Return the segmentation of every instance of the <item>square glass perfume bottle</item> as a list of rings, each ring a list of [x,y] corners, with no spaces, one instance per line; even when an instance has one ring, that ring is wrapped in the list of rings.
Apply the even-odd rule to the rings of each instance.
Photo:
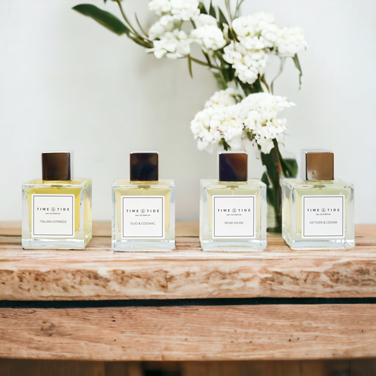
[[[116,251],[167,251],[175,248],[175,186],[173,180],[159,180],[158,171],[159,155],[155,152],[132,152],[130,156],[130,180],[116,180],[112,187],[113,216],[112,223],[112,248]]]
[[[288,178],[282,179],[282,235],[287,244],[293,249],[328,249],[335,248],[340,249],[351,248],[355,246],[354,218],[354,189],[353,185],[334,178],[334,154],[327,150],[302,150],[302,168],[301,179],[292,179]]]
[[[90,179],[75,179],[71,178],[72,164],[70,152],[43,152],[42,157],[42,179],[36,179],[23,184],[22,188],[23,206],[22,231],[22,245],[24,249],[40,249],[44,248],[55,249],[84,249],[92,237],[92,183]]]
[[[218,180],[201,180],[200,199],[200,238],[201,246],[204,251],[243,251],[262,250],[267,246],[266,230],[266,185],[258,179],[247,180],[248,168],[247,163],[248,157],[245,152],[219,152]]]

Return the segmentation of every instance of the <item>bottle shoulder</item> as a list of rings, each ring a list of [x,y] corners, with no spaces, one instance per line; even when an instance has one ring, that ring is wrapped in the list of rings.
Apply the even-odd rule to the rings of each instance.
[[[224,182],[213,179],[201,179],[200,181],[200,185],[202,189],[229,189],[227,188],[234,189],[246,189],[250,188],[257,189],[264,189],[267,187],[266,186],[261,180],[257,179],[249,179],[248,181],[242,182]]]
[[[155,189],[162,188],[169,188],[167,187],[173,188],[175,185],[174,180],[170,179],[163,179],[156,181],[132,181],[124,179],[118,179],[112,184],[113,188],[131,188],[135,189],[140,188],[157,188]]]
[[[27,182],[23,183],[23,187],[35,188],[58,187],[66,188],[71,187],[79,187],[77,186],[84,187],[89,186],[93,183],[91,179],[84,179],[60,180],[54,181],[50,180],[34,179]]]
[[[315,181],[306,180],[295,178],[282,178],[282,185],[291,189],[298,188],[306,188],[310,189],[315,188],[325,188],[330,189],[341,188],[345,188],[354,189],[354,184],[346,182],[340,179],[320,181],[319,180]]]

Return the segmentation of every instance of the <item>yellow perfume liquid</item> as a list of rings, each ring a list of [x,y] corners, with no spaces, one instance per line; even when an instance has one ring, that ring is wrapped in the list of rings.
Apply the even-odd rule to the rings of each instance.
[[[353,186],[340,180],[322,181],[309,181],[298,179],[282,179],[282,233],[283,237],[289,246],[293,249],[343,248],[352,248],[355,244],[354,221],[354,190]]]
[[[22,188],[23,200],[22,243],[24,249],[46,248],[55,249],[84,249],[92,237],[92,206],[91,202],[92,190],[92,184],[90,179],[71,179],[71,154],[67,152],[44,152],[42,156],[42,168],[43,178],[33,180],[23,184]]]
[[[249,251],[254,249],[258,250],[266,248],[266,189],[265,184],[258,180],[254,179],[243,182],[221,182],[214,180],[201,180],[200,217],[200,239],[203,250],[224,251]]]
[[[141,251],[168,250],[175,248],[175,189],[173,180],[143,181],[117,180],[112,187],[113,202],[112,245],[114,250],[120,251],[143,250]]]

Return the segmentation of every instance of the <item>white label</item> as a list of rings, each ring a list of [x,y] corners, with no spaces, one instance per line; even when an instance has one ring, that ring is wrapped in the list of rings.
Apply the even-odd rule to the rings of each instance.
[[[32,237],[59,238],[74,237],[75,231],[75,218],[74,195],[52,194],[32,194]]]
[[[319,195],[317,196],[302,196],[302,238],[344,238],[344,225],[345,221],[344,217],[345,213],[344,206],[344,195],[323,196]]]
[[[255,196],[251,195],[247,196],[244,195],[240,196],[213,196],[213,210],[212,214],[213,226],[213,238],[255,238]]]
[[[122,238],[135,238],[133,239],[142,238],[156,238],[163,239],[164,237],[165,220],[164,205],[164,196],[121,196],[122,226]]]

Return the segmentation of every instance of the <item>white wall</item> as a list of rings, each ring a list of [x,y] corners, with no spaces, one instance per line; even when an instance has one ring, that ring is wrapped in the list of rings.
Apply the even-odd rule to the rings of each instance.
[[[42,150],[69,149],[75,151],[75,177],[92,177],[94,186],[93,219],[109,219],[111,215],[110,186],[116,178],[128,176],[128,153],[133,150],[160,150],[161,177],[176,179],[177,188],[177,219],[198,220],[198,179],[216,176],[216,157],[197,150],[189,128],[190,120],[215,90],[214,80],[204,68],[194,67],[194,81],[188,75],[186,61],[157,60],[125,37],[118,37],[70,9],[81,1],[62,0],[0,0],[0,220],[17,220],[21,218],[21,183],[41,175],[40,154]],[[286,96],[298,105],[284,114],[288,120],[290,136],[286,140],[286,148],[298,156],[301,148],[328,148],[334,150],[336,157],[336,176],[356,184],[356,223],[376,223],[376,113],[375,98],[376,76],[376,2],[363,0],[247,0],[243,8],[243,14],[262,10],[274,13],[280,26],[300,26],[304,28],[309,45],[308,51],[299,55],[304,72],[302,89],[298,91],[298,75],[291,61],[276,85],[276,93]],[[137,11],[142,22],[150,25],[153,19],[145,1],[127,0],[123,5]],[[116,4],[110,1],[105,5],[100,1],[82,1],[91,2],[110,11],[117,12]],[[259,176],[262,170],[258,161],[251,160],[251,175]],[[269,80],[275,72],[276,66],[270,66]]]

